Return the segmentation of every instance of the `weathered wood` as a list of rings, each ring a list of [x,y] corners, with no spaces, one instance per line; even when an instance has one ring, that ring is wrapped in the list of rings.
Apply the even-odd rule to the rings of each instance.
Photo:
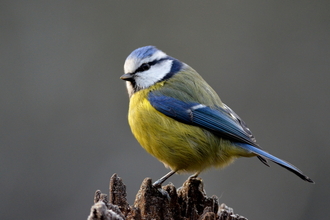
[[[126,187],[123,182],[121,178],[116,175],[118,174],[112,174],[114,175],[110,178],[109,191],[109,195],[110,199],[109,202],[118,206],[122,213],[126,216],[130,210],[129,204],[128,203],[126,199],[127,194],[126,193]]]
[[[160,188],[153,187],[151,178],[145,178],[138,192],[133,206],[129,206],[126,197],[126,187],[121,178],[114,174],[110,180],[109,192],[110,200],[106,194],[102,194],[100,190],[95,191],[94,202],[87,220],[145,220],[153,219],[158,220],[211,220],[247,220],[247,219],[234,213],[232,209],[223,204],[219,205],[217,196],[208,197],[205,192],[203,186],[203,181],[199,178],[190,178],[184,182],[183,186],[178,189],[171,183]]]

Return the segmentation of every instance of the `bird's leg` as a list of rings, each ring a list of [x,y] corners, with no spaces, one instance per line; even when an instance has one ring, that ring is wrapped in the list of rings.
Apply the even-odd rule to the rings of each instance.
[[[201,172],[196,172],[196,173],[188,177],[190,178],[187,179],[196,178],[197,178],[200,173]]]
[[[171,171],[159,179],[153,183],[153,186],[157,188],[160,188],[163,183],[170,177],[177,172],[175,171],[171,170],[173,171]]]

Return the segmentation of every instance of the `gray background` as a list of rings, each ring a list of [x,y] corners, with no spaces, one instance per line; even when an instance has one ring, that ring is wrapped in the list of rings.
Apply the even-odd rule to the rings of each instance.
[[[97,1],[0,1],[0,19],[1,79],[0,83],[1,109],[0,155],[1,193],[0,219],[87,219],[95,190],[100,189],[107,194],[110,175],[116,172],[122,177],[127,186],[129,204],[133,203],[136,193],[143,179],[148,176],[155,180],[167,172],[163,165],[143,150],[132,136],[127,121],[128,99],[124,82],[119,79],[123,72],[123,63],[129,53],[136,48],[147,45],[154,45],[195,68],[216,90],[224,102],[237,112],[248,124],[262,147],[271,153],[294,164],[316,181],[315,185],[303,181],[291,173],[273,163],[270,169],[254,158],[250,159],[242,158],[223,170],[212,169],[202,174],[208,196],[217,195],[220,201],[234,208],[235,212],[252,219],[328,219],[328,207],[330,203],[329,154],[329,115],[330,1],[220,1],[216,2],[168,1]],[[189,175],[176,175],[170,179],[178,188]]]

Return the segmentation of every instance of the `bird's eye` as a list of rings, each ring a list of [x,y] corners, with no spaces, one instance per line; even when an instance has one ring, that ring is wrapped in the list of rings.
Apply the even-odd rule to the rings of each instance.
[[[140,72],[145,71],[150,69],[150,64],[146,63],[143,63],[139,68],[139,70]]]

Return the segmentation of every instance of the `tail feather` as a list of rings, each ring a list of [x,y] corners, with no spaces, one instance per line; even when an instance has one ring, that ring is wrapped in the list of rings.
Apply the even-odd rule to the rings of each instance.
[[[267,159],[259,155],[256,157],[264,164],[269,167],[271,166],[269,165]]]
[[[248,144],[242,143],[235,143],[235,145],[236,145],[243,148],[256,154],[259,160],[264,163],[264,164],[269,166],[266,160],[267,159],[268,159],[277,164],[283,167],[292,172],[298,176],[302,179],[308,182],[313,183],[315,182],[307,176],[302,173],[298,168],[289,163],[270,154],[260,149],[255,147]]]

